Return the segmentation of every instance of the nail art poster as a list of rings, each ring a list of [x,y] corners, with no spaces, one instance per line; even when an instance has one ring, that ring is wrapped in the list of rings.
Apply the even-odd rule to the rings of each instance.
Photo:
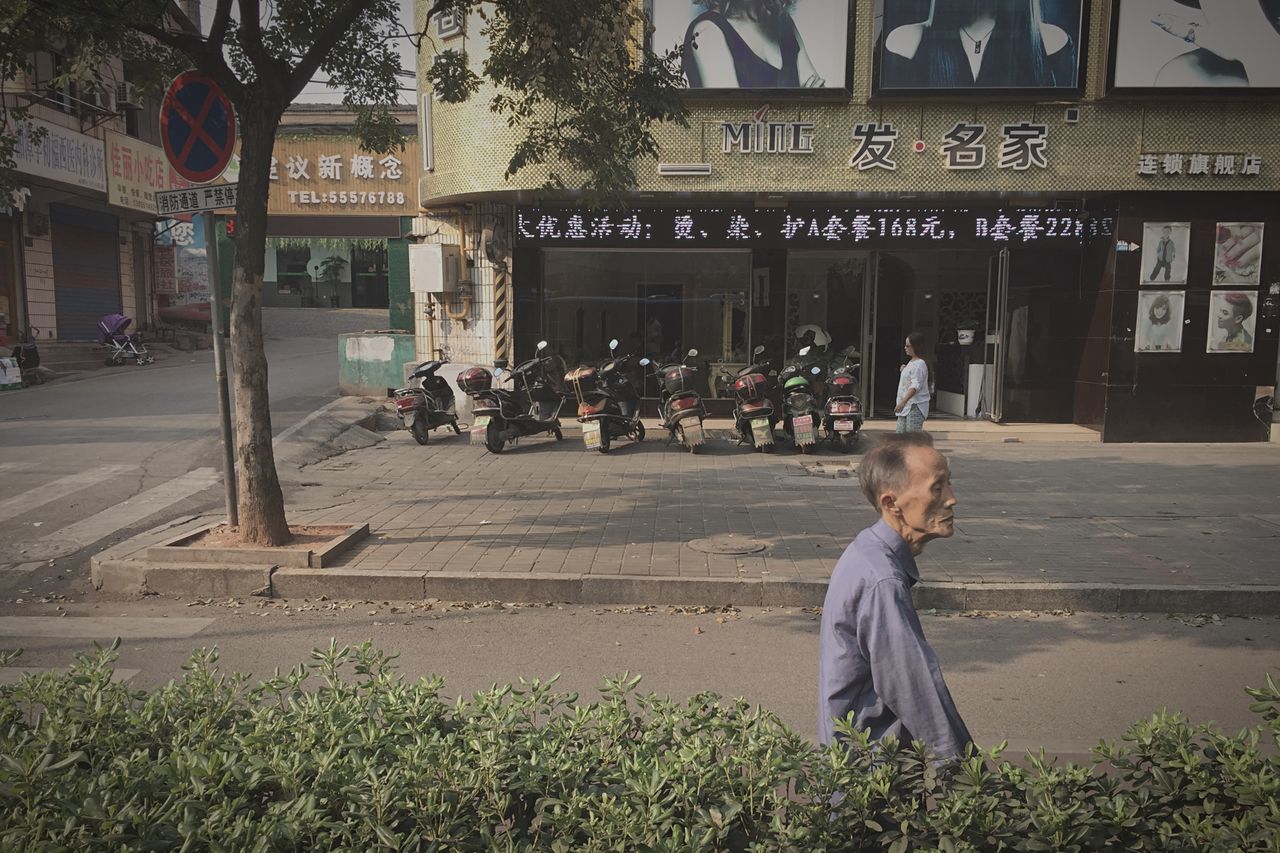
[[[1263,245],[1263,222],[1228,222],[1216,224],[1213,285],[1243,285],[1258,286],[1260,279]]]

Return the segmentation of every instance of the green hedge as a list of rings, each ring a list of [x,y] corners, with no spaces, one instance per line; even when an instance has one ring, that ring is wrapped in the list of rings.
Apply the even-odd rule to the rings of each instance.
[[[395,673],[391,658],[367,646],[318,650],[312,663],[252,686],[244,676],[219,673],[214,651],[196,653],[181,679],[147,694],[112,681],[113,648],[82,657],[68,672],[36,674],[0,691],[0,850],[634,850],[749,849],[762,850],[1277,850],[1280,844],[1276,747],[1280,741],[1280,691],[1269,677],[1266,689],[1249,691],[1262,725],[1233,737],[1166,713],[1133,725],[1121,745],[1100,744],[1093,768],[1032,756],[1024,769],[1000,760],[998,748],[963,762],[936,765],[918,745],[869,745],[856,735],[850,751],[817,749],[766,711],[704,693],[683,704],[634,692],[638,677],[607,681],[599,700],[586,704],[539,681],[499,687],[450,704],[440,697],[441,678],[407,682]]]

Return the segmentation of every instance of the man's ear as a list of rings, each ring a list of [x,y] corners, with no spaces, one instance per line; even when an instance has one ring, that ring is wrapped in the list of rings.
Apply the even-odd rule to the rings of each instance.
[[[879,504],[882,515],[887,514],[891,516],[895,516],[901,513],[896,501],[896,496],[890,493],[885,493],[880,495],[879,500]]]

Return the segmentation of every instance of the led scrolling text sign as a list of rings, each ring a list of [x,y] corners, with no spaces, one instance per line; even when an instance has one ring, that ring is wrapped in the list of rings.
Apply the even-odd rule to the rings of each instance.
[[[1111,220],[1090,218],[1076,211],[1053,209],[972,210],[964,209],[826,209],[822,210],[736,209],[706,209],[686,210],[650,208],[629,211],[547,210],[524,208],[517,212],[516,241],[528,246],[625,246],[629,245],[680,246],[770,246],[813,245],[874,247],[909,244],[1068,245],[1111,234]]]

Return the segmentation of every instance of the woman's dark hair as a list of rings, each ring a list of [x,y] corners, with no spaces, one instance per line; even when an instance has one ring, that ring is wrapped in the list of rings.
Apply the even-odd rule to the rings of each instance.
[[[1149,308],[1149,320],[1152,325],[1163,325],[1169,323],[1172,317],[1172,310],[1169,298],[1165,295],[1161,294],[1154,298]],[[1166,312],[1164,318],[1159,318],[1156,313],[1156,309],[1160,307],[1164,307]]]
[[[796,0],[704,0],[694,0],[694,5],[704,5],[708,11],[714,11],[726,17],[735,17],[739,12],[749,20],[771,20],[789,12],[794,7]]]
[[[989,0],[988,5],[995,17],[995,25],[984,57],[998,61],[1011,79],[990,81],[995,85],[1015,84],[1050,88],[1056,84],[1046,63],[1046,54],[1041,32],[1042,16],[1040,0]],[[926,28],[917,54],[926,58],[929,85],[951,87],[964,82],[969,69],[962,75],[957,66],[957,53],[949,48],[959,29],[972,18],[976,4],[973,0],[934,0],[934,10],[931,25]]]
[[[907,335],[907,340],[911,345],[912,349],[916,356],[925,362],[927,369],[928,380],[931,386],[933,383],[933,369],[931,359],[928,357],[926,349],[926,339],[923,333],[917,332],[912,332]]]

